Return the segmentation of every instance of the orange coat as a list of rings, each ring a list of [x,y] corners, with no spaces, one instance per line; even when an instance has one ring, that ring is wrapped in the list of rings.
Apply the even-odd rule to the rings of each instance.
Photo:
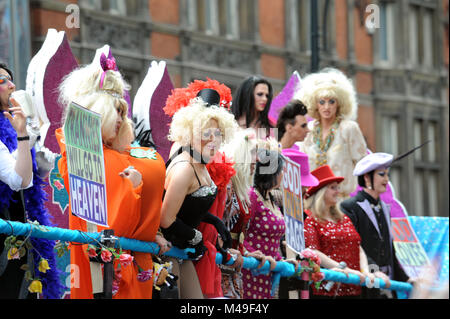
[[[156,152],[157,159],[141,158],[132,157],[129,152],[122,153],[108,148],[103,147],[105,165],[108,220],[109,228],[114,229],[115,236],[130,238],[146,241],[154,241],[156,233],[159,227],[165,176],[165,165],[161,156]],[[150,299],[152,296],[153,278],[145,282],[137,281],[138,267],[134,263],[121,268],[122,278],[120,282],[118,292],[113,298],[120,299]],[[79,287],[71,287],[71,299],[93,299],[89,261],[87,253],[87,245],[70,244],[71,264],[78,265],[79,275]],[[64,180],[66,189],[69,190],[69,185],[65,144],[63,140],[63,132],[60,127],[55,132],[61,151],[62,158],[58,164],[60,173]],[[142,182],[138,187],[134,188],[129,180],[120,176],[119,173],[131,165],[142,174]],[[137,263],[143,270],[153,270],[153,265],[150,253],[132,252]],[[76,230],[87,231],[87,222],[70,213],[69,218],[69,228]],[[98,232],[106,228],[97,226]]]

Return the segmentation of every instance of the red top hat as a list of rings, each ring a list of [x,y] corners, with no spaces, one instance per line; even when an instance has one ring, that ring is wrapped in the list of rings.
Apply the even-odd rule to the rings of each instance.
[[[344,177],[335,176],[333,172],[329,166],[328,165],[324,165],[317,168],[310,173],[315,176],[319,181],[319,185],[308,188],[307,193],[308,196],[311,196],[323,187],[331,183],[336,182],[341,183],[344,179]]]

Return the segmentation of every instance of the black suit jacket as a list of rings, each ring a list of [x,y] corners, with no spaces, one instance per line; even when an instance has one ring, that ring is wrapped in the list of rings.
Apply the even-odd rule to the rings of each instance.
[[[393,270],[393,273],[391,279],[399,281],[406,281],[410,278],[406,274],[396,258],[392,240],[392,232],[390,227],[391,223],[389,206],[381,201],[381,203],[389,229],[389,238],[387,241],[389,245],[384,244],[381,240],[375,215],[367,199],[362,194],[363,191],[359,191],[357,195],[342,202],[340,206],[342,211],[351,219],[355,227],[361,238],[361,245],[367,256],[369,265],[374,264],[381,266],[380,263],[382,251],[387,249],[391,249],[391,259],[390,264]]]

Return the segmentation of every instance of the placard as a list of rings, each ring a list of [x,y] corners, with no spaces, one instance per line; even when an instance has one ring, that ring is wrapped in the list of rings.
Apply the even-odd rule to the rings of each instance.
[[[284,216],[286,227],[286,241],[288,246],[297,253],[300,253],[305,248],[304,235],[303,209],[302,204],[301,173],[299,164],[286,157],[285,164],[283,168],[283,178],[282,183]]]
[[[429,260],[427,255],[417,238],[407,218],[391,218],[392,226],[393,243],[395,248],[396,255],[400,263],[407,274],[410,278],[418,277],[423,269],[423,267],[429,265]]]
[[[91,223],[107,227],[107,204],[105,182],[105,173],[101,132],[101,116],[74,103],[71,103],[68,112],[64,128],[69,179],[69,190],[71,210],[73,214]]]

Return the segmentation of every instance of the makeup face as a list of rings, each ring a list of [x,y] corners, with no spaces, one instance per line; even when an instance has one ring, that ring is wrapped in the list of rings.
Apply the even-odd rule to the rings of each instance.
[[[15,88],[16,88],[14,84],[11,80],[11,78],[6,70],[0,68],[0,108],[6,110],[8,107],[9,103],[9,99],[11,95],[15,90]]]
[[[333,182],[327,186],[324,197],[325,204],[328,206],[332,206],[336,204],[338,199],[339,191],[339,185],[337,182]]]
[[[386,192],[389,179],[388,172],[389,174],[389,170],[388,168],[386,169],[379,169],[375,170],[374,174],[373,183],[373,190],[379,194]]]
[[[334,98],[320,98],[317,103],[318,111],[321,119],[328,120],[333,120],[337,117],[336,116],[338,105],[338,101]]]
[[[287,127],[287,132],[294,138],[296,142],[300,142],[304,140],[305,139],[307,134],[309,133],[308,122],[305,116],[301,115],[297,115],[295,124],[293,125],[288,124]]]
[[[211,159],[219,149],[222,142],[223,133],[219,127],[218,121],[214,119],[210,119],[207,123],[202,130],[201,135],[201,143],[200,141],[201,149],[201,153],[204,159]]]
[[[269,88],[267,84],[261,83],[257,84],[254,90],[254,99],[255,103],[254,105],[257,112],[262,112],[265,108],[269,98]]]

